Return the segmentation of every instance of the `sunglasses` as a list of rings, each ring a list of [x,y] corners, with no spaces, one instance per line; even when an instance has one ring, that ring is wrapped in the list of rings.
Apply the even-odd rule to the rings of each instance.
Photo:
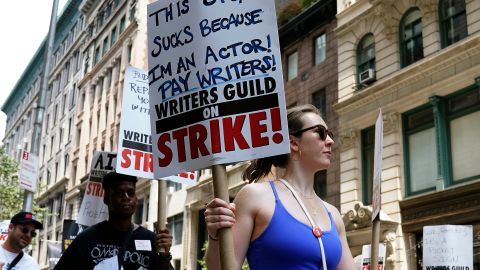
[[[24,234],[31,234],[29,235],[33,238],[37,236],[37,232],[36,234],[35,230],[29,230],[28,228],[24,227],[21,229],[21,232]]]
[[[319,135],[321,140],[324,141],[328,138],[326,137],[329,136],[332,140],[334,137],[334,136],[332,132],[328,130],[325,126],[321,125],[317,125],[310,127],[291,133],[291,135],[297,136],[297,137],[303,133],[310,130],[317,129],[313,132],[317,132]]]

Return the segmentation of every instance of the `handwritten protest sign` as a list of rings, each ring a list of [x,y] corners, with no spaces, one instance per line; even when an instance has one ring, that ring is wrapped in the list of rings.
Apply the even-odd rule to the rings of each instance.
[[[473,230],[471,225],[440,225],[436,226],[425,226],[423,229],[423,270],[473,270]]]
[[[229,0],[225,1],[206,0],[202,1],[180,0],[182,1],[156,1],[148,6],[148,49],[151,123],[155,178],[171,175],[184,171],[192,171],[216,164],[221,164],[288,153],[289,151],[284,92],[274,0],[250,1]]]
[[[104,204],[103,199],[104,192],[102,186],[102,180],[105,175],[115,169],[116,163],[116,153],[95,151],[93,155],[91,166],[89,182],[87,184],[85,194],[79,211],[79,215],[77,219],[77,224],[88,226],[90,226],[107,219],[108,217],[108,207]]]
[[[38,157],[24,150],[22,153],[22,158],[19,165],[19,173],[20,187],[35,193],[38,173]]]
[[[125,69],[125,76],[122,103],[122,108],[119,137],[118,150],[120,162],[117,162],[116,171],[123,174],[132,175],[149,179],[154,179],[153,171],[152,150],[149,111],[149,101],[148,92],[149,88],[148,81],[148,74],[144,71],[130,66]]]
[[[119,133],[118,153],[120,153],[119,160],[116,166],[116,171],[120,173],[141,177],[154,180],[153,167],[151,133],[149,112],[148,77],[147,73],[141,69],[128,66],[125,72],[125,79],[122,103],[122,109]],[[197,179],[196,173],[183,172],[180,174],[162,178],[164,179],[189,185],[195,184]]]

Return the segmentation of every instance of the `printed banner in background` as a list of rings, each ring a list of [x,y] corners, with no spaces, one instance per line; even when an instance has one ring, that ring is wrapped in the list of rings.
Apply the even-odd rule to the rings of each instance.
[[[472,225],[439,225],[437,226],[427,226],[423,227],[423,270],[445,269],[456,270],[473,270],[473,229]]]
[[[71,243],[75,239],[78,234],[80,230],[79,225],[74,221],[76,220],[69,220],[65,219],[63,222],[62,244],[62,253],[66,250]]]
[[[92,158],[89,182],[87,184],[85,192],[79,212],[79,215],[76,222],[81,225],[90,226],[100,222],[108,218],[108,209],[103,200],[103,196],[104,192],[102,186],[102,180],[105,175],[115,169],[116,163],[116,153],[95,151]]]
[[[23,150],[22,153],[22,158],[19,165],[19,173],[20,187],[35,193],[36,189],[38,172],[38,157],[32,154],[27,151]]]
[[[48,241],[47,244],[47,257],[49,265],[49,269],[54,269],[60,258],[62,253],[61,243],[60,242],[56,242]]]
[[[125,72],[125,79],[122,102],[122,108],[119,135],[118,149],[119,157],[119,162],[117,162],[116,171],[125,174],[154,180],[150,120],[149,112],[148,77],[146,72],[140,69],[128,66]],[[197,181],[197,173],[183,172],[177,175],[162,178],[162,180],[167,180],[189,185],[194,185]]]
[[[216,164],[222,164],[282,154],[289,152],[289,144],[281,63],[281,59],[274,0],[250,1],[185,1],[157,1],[148,5],[147,23],[148,29],[148,56],[149,96],[154,174],[158,178],[184,172],[197,170]]]

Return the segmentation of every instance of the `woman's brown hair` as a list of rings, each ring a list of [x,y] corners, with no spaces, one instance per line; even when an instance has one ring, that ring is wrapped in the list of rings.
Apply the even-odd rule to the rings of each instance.
[[[242,175],[244,181],[254,182],[268,175],[271,171],[272,166],[283,168],[285,168],[288,162],[289,154],[280,155],[262,158],[254,160],[251,163],[245,170]],[[314,113],[320,115],[319,110],[314,106],[310,104],[306,104],[293,107],[287,110],[287,120],[288,124],[289,134],[293,134],[299,130],[303,129],[303,115],[307,113]]]

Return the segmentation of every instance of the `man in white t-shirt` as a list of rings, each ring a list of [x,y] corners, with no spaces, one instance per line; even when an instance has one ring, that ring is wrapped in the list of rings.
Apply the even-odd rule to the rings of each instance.
[[[0,246],[0,270],[39,270],[40,268],[37,262],[32,257],[22,251],[31,243],[31,240],[37,235],[36,230],[43,228],[42,222],[41,224],[31,212],[20,212],[13,216],[8,228],[8,237],[4,243]]]

